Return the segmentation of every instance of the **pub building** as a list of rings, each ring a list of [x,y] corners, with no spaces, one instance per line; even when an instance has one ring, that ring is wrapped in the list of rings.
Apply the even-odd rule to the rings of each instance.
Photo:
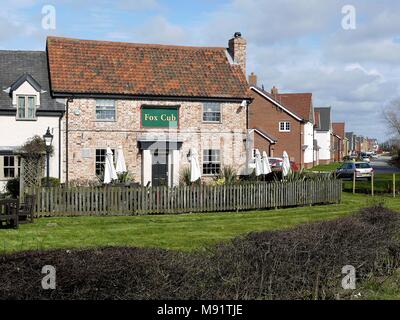
[[[51,37],[47,38],[47,52],[49,64],[52,97],[66,101],[66,115],[63,119],[62,130],[63,160],[62,181],[93,181],[103,174],[107,146],[114,151],[122,145],[128,172],[131,178],[144,185],[178,185],[182,170],[189,165],[188,157],[191,149],[196,150],[203,180],[210,179],[219,173],[225,165],[233,167],[241,174],[246,173],[248,149],[247,144],[247,106],[251,101],[245,76],[246,58],[246,42],[237,31],[228,44],[228,48],[216,47],[198,47],[111,42]]]

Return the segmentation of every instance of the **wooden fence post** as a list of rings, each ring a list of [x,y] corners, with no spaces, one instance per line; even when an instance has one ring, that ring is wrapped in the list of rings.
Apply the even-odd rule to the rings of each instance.
[[[371,193],[373,197],[374,195],[374,172],[372,172],[371,179]]]
[[[396,195],[396,175],[397,174],[393,173],[393,196],[395,199]]]
[[[353,176],[353,194],[357,193],[356,192],[356,171],[354,171]]]

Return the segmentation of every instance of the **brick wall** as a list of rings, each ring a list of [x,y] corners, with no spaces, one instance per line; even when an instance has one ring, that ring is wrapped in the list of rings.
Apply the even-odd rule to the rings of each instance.
[[[239,103],[222,103],[222,124],[216,124],[202,123],[202,112],[203,102],[193,102],[126,100],[116,100],[116,122],[105,122],[97,121],[95,113],[96,105],[96,99],[76,99],[69,105],[69,180],[95,180],[95,149],[102,149],[110,147],[116,150],[120,144],[123,148],[128,171],[137,181],[141,182],[142,154],[138,147],[138,138],[142,136],[170,137],[179,139],[183,141],[180,157],[181,167],[188,165],[187,156],[190,148],[196,148],[199,153],[199,161],[202,165],[202,149],[221,149],[221,161],[223,165],[232,165],[239,171],[244,170],[246,159],[245,146],[243,141],[246,136],[246,109],[241,107]],[[179,129],[152,129],[140,128],[140,108],[143,105],[173,106],[180,105],[179,116]],[[65,178],[65,158],[64,156],[63,174]],[[65,132],[65,116],[62,130]]]
[[[249,105],[249,128],[258,128],[264,131],[278,140],[278,141],[273,147],[273,155],[276,157],[282,157],[283,151],[287,151],[291,160],[294,161],[300,165],[304,165],[303,154],[301,147],[303,143],[303,124],[262,97],[259,94],[252,91],[253,102]],[[291,132],[279,132],[279,121],[289,121],[291,125]],[[254,147],[264,150],[268,145],[266,140],[255,139],[256,146]]]

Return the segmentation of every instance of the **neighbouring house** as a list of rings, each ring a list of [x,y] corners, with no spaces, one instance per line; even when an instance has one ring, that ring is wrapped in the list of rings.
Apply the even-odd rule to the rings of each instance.
[[[356,151],[356,134],[355,136],[354,132],[346,132],[346,137],[348,140],[348,146],[349,144],[348,150],[348,154],[350,155],[355,153]]]
[[[368,151],[373,152],[378,152],[379,148],[379,144],[377,139],[373,138],[368,138]]]
[[[197,151],[203,179],[209,179],[219,174],[224,166],[232,166],[240,174],[246,171],[247,105],[251,100],[245,75],[246,61],[246,41],[239,32],[229,42],[227,47],[200,47],[112,42],[49,37],[47,43],[52,95],[67,100],[67,114],[65,118],[63,143],[68,151],[63,159],[63,180],[95,180],[103,175],[107,146],[114,150],[122,145],[129,174],[136,181],[146,185],[178,185],[183,169],[189,167],[188,156],[191,148]]]
[[[315,113],[317,117],[316,123],[319,125],[315,127],[315,137],[317,141],[317,144],[319,148],[318,155],[318,164],[328,164],[332,162],[332,140],[333,140],[332,136],[331,115],[331,107],[326,107],[324,108],[315,108]]]
[[[314,141],[314,114],[311,93],[279,93],[277,88],[273,87],[270,93],[257,86],[257,79],[253,72],[249,77],[249,82],[253,101],[249,107],[249,128],[255,130],[256,135],[254,146],[261,151],[265,151],[272,157],[282,157],[283,151],[287,151],[291,160],[297,163],[300,167],[309,168],[313,166]]]
[[[349,149],[350,151],[349,144],[349,139],[347,137],[346,135],[343,141],[343,147],[344,145],[343,154],[345,156],[349,156],[350,152]]]
[[[0,191],[4,189],[5,185],[8,180],[18,176],[20,171],[20,159],[15,153],[18,148],[35,135],[44,136],[48,127],[54,136],[53,141],[54,153],[50,159],[50,176],[60,178],[60,161],[61,157],[60,134],[60,125],[64,110],[64,105],[51,97],[50,92],[48,67],[46,51],[0,51],[0,175]]]
[[[356,136],[355,139],[355,149],[357,154],[364,153],[370,151],[369,149],[369,145],[368,138],[367,138],[363,136]]]
[[[344,156],[346,155],[345,150],[345,123],[343,122],[337,123],[339,122],[334,122],[336,123],[332,123],[332,129],[333,141],[334,141],[332,150],[333,154],[333,161],[337,162],[342,161]]]

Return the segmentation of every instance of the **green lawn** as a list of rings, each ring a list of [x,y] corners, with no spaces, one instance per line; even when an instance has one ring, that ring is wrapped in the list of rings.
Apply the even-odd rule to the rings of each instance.
[[[393,191],[393,174],[383,174],[379,173],[374,175],[374,189],[375,193],[384,193],[391,194]],[[372,185],[370,181],[362,180],[356,180],[356,193],[362,193],[371,194]],[[346,180],[343,185],[344,189],[343,190],[347,192],[352,192],[353,182]],[[400,193],[400,176],[396,174],[396,191]]]
[[[333,171],[337,169],[342,163],[338,162],[334,162],[329,164],[323,165],[314,166],[310,171],[323,171],[321,172]]]
[[[286,228],[302,223],[335,218],[350,214],[359,208],[372,203],[372,198],[365,195],[354,195],[343,193],[343,204],[335,205],[295,208],[265,211],[258,211],[235,213],[189,214],[181,215],[147,216],[113,217],[72,217],[44,218],[36,219],[34,223],[21,225],[19,230],[0,229],[0,252],[6,252],[36,249],[67,248],[77,248],[101,246],[124,246],[159,247],[168,249],[189,250],[201,249],[208,245],[253,231],[272,230]],[[389,207],[400,211],[400,198],[396,199],[387,197],[384,202]]]

